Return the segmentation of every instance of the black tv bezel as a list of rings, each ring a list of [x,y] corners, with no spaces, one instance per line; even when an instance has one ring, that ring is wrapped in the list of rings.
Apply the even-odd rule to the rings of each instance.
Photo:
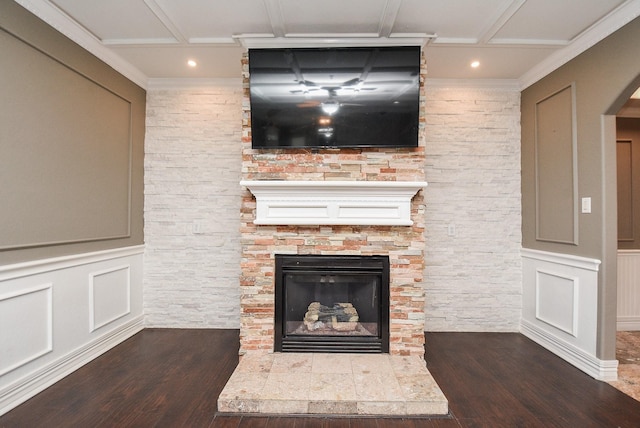
[[[249,66],[249,87],[250,113],[249,117],[251,126],[251,148],[254,150],[272,151],[277,150],[297,150],[304,149],[311,150],[334,149],[388,149],[392,148],[399,149],[414,149],[419,147],[419,134],[421,110],[420,103],[420,96],[422,83],[420,78],[421,68],[421,46],[404,46],[375,46],[349,47],[339,46],[279,48],[253,48],[248,50]],[[264,144],[256,145],[255,135],[256,135],[254,126],[256,122],[252,118],[253,114],[252,103],[253,95],[251,89],[251,62],[250,60],[252,51],[276,51],[280,52],[284,50],[299,51],[330,52],[334,51],[355,50],[372,50],[370,49],[395,50],[414,50],[416,55],[415,64],[416,72],[418,76],[416,84],[415,107],[415,123],[412,123],[412,131],[413,136],[410,144],[400,143],[391,143],[385,142],[378,144],[365,144],[361,143],[347,144],[339,144],[281,145],[271,146]]]

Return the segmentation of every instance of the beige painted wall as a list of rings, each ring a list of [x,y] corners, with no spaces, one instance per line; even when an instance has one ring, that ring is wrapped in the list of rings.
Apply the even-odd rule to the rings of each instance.
[[[114,70],[13,2],[0,2],[0,43],[3,53],[3,62],[0,66],[0,85],[3,95],[0,102],[0,176],[2,180],[0,218],[0,265],[52,257],[143,244],[143,153],[146,93]]]
[[[599,273],[598,349],[597,356],[602,359],[615,359],[617,214],[616,204],[615,121],[615,114],[638,86],[640,79],[640,19],[636,19],[618,31],[522,92],[522,171],[523,247],[559,253],[570,254],[600,259],[602,263]],[[576,149],[574,158],[577,198],[590,197],[592,202],[592,214],[575,213],[577,231],[574,243],[552,242],[538,239],[536,225],[537,221],[536,212],[542,210],[548,213],[553,200],[544,200],[544,206],[536,206],[536,169],[539,177],[553,172],[553,166],[541,163],[536,167],[536,106],[544,99],[570,85],[575,85],[575,127]],[[564,220],[567,216],[566,208],[554,208]],[[557,183],[561,187],[569,183]]]

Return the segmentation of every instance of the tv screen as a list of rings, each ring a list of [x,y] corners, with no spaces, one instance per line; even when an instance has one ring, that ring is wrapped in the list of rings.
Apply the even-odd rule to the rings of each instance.
[[[349,147],[418,147],[420,47],[406,47],[308,48],[278,49],[249,49],[249,58],[252,147],[256,149],[278,148]]]

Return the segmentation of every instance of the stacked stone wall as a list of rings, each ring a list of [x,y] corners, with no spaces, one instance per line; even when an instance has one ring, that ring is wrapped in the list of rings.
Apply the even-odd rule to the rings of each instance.
[[[391,354],[424,355],[424,309],[425,305],[423,280],[425,243],[424,238],[425,208],[422,190],[412,200],[411,210],[412,226],[258,226],[254,224],[256,203],[252,194],[246,188],[242,197],[241,218],[241,240],[242,250],[240,291],[241,307],[241,352],[273,350],[274,334],[274,254],[388,255],[390,259],[390,350]],[[421,107],[421,123],[418,148],[314,149],[256,150],[251,149],[251,139],[248,62],[244,57],[244,77],[242,173],[244,180],[389,181],[425,181],[425,166],[423,134],[424,112]],[[421,77],[421,89],[424,85],[424,62]],[[421,106],[425,104],[421,95]]]

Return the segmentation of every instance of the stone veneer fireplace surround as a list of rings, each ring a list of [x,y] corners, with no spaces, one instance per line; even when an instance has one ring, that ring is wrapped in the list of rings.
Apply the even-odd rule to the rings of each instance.
[[[245,55],[243,60],[244,86],[243,119],[243,184],[247,189],[243,195],[241,211],[241,230],[242,248],[240,296],[241,311],[240,354],[274,351],[274,296],[275,254],[358,255],[380,255],[389,257],[390,265],[389,310],[389,354],[424,356],[424,235],[425,209],[422,189],[425,185],[424,116],[424,88],[425,66],[422,59],[420,131],[418,148],[319,149],[255,150],[251,148],[248,59]],[[285,190],[278,203],[269,193],[268,188],[281,187]],[[384,195],[367,200],[371,190],[377,187]],[[299,186],[295,192],[290,189],[292,185]],[[299,197],[292,203],[292,194]]]
[[[446,415],[449,411],[446,398],[433,379],[424,362],[424,308],[425,210],[423,190],[425,184],[424,95],[425,62],[422,58],[419,144],[417,148],[252,150],[251,137],[247,55],[243,60],[244,85],[242,182],[245,187],[241,205],[240,352],[243,357],[218,399],[218,410],[224,413],[381,415],[390,416]],[[389,353],[366,354],[313,352],[274,352],[275,288],[275,255],[344,256],[381,256],[389,261]]]

